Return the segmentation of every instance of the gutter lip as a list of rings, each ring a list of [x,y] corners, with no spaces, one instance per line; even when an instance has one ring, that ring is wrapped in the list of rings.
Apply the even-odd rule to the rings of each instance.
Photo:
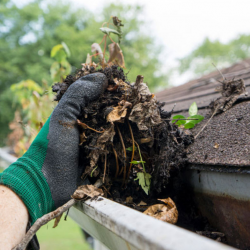
[[[88,200],[85,202],[79,202],[70,212],[71,217],[76,221],[76,219],[73,215],[75,209],[86,215],[101,225],[107,230],[113,233],[134,248],[131,249],[148,250],[154,249],[161,250],[189,250],[191,245],[193,250],[201,250],[199,249],[208,250],[212,249],[215,250],[223,250],[236,249],[234,248],[212,240],[204,237],[182,228],[156,219],[139,212],[135,210],[110,200],[102,197],[102,201],[92,200]],[[112,247],[112,243],[109,247],[107,243],[107,238],[103,239],[104,235],[99,235],[98,241],[106,242],[106,246],[113,250],[117,250]],[[86,225],[77,223],[86,231]],[[110,242],[112,242],[114,238],[111,237]],[[123,249],[122,245],[120,249]]]
[[[187,168],[182,171],[189,170],[206,171],[224,173],[229,173],[246,174],[250,174],[250,165],[234,165],[226,164],[228,165],[216,163],[214,164],[208,163],[210,164],[200,163],[195,163],[189,162]]]

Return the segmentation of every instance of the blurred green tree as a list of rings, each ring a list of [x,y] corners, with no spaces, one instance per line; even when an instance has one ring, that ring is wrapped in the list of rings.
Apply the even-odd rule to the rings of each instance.
[[[138,74],[143,74],[145,80],[149,85],[151,90],[160,85],[167,84],[167,75],[161,74],[159,70],[161,63],[159,59],[159,55],[162,48],[156,45],[143,16],[143,8],[139,6],[121,5],[107,5],[100,14],[90,12],[82,8],[73,7],[68,3],[57,1],[50,3],[44,0],[35,0],[21,7],[16,6],[11,0],[1,0],[0,9],[0,52],[1,50],[0,62],[0,144],[6,136],[8,132],[8,124],[13,119],[15,107],[11,106],[13,94],[9,91],[9,87],[14,83],[27,79],[31,79],[41,85],[42,80],[47,82],[52,85],[50,74],[50,67],[54,60],[50,56],[50,52],[52,47],[64,41],[70,49],[71,55],[69,62],[72,66],[72,70],[81,67],[81,63],[85,62],[87,54],[91,52],[91,45],[95,42],[99,43],[103,37],[103,33],[99,29],[103,22],[109,19],[111,15],[115,15],[122,19],[125,25],[124,30],[123,39],[120,45],[124,55],[129,80],[133,82]],[[111,35],[112,39],[117,38]]]
[[[190,70],[198,76],[208,73],[215,70],[214,66],[211,64],[214,63],[218,68],[227,67],[236,62],[250,57],[250,35],[241,34],[237,38],[233,39],[227,43],[223,43],[218,40],[212,41],[208,38],[205,39],[199,47],[194,50],[188,55],[179,60],[180,64],[179,70],[181,74],[182,73],[188,70]]]

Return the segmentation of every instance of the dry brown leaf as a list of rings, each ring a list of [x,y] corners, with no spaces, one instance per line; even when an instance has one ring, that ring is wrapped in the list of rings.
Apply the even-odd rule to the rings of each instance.
[[[119,106],[123,106],[123,110],[126,108],[131,108],[132,107],[132,103],[131,103],[127,101],[123,100],[119,102]]]
[[[148,86],[144,83],[143,82],[143,77],[138,75],[136,83],[134,84],[134,88],[133,93],[135,101],[136,104],[134,105],[129,117],[129,120],[136,123],[140,131],[141,130],[148,130],[148,128],[154,126],[158,125],[162,122],[158,105],[155,97],[151,93],[149,90]]]
[[[91,64],[92,62],[92,58],[88,52],[87,56],[85,64],[86,63],[87,64]]]
[[[119,88],[120,89],[126,92],[127,95],[130,95],[132,90],[131,86],[122,80],[120,78],[119,81],[116,77],[114,80],[115,83]]]
[[[137,206],[146,206],[148,204],[143,201],[140,201],[140,204],[139,202]]]
[[[117,90],[118,86],[119,85],[109,85],[107,89],[108,91],[112,92]]]
[[[90,73],[94,71],[96,69],[97,65],[96,63],[92,62],[88,63],[84,63],[80,64],[82,65],[82,71],[84,71],[84,72],[89,74]]]
[[[103,53],[101,48],[99,44],[97,43],[93,43],[91,46],[91,52],[95,54],[98,54],[99,60],[102,62],[106,63],[104,56],[103,58]]]
[[[127,113],[127,109],[125,108],[124,110],[122,106],[116,106],[118,107],[114,107],[112,111],[107,115],[107,121],[112,123],[115,122],[124,122],[124,118],[125,118]]]
[[[125,63],[122,51],[117,43],[113,43],[108,46],[109,48],[109,52],[110,56],[108,62],[108,63],[112,63],[110,62],[115,61],[120,67],[125,68]]]
[[[142,103],[135,104],[130,114],[129,119],[130,120],[136,123],[140,131],[141,130],[148,130],[149,127],[158,125],[162,122],[158,106],[156,102],[146,102]]]
[[[133,203],[133,197],[129,196],[130,197],[126,197],[126,203],[130,204]]]
[[[112,124],[110,124],[110,128],[107,129],[98,137],[97,142],[95,146],[98,149],[94,150],[91,150],[91,153],[89,154],[90,160],[90,166],[92,170],[90,171],[92,171],[97,164],[99,158],[100,152],[100,150],[104,150],[106,143],[110,141],[111,143],[113,140],[113,138],[115,134],[114,125]]]
[[[56,228],[58,225],[63,214],[62,214],[57,217],[55,219],[54,223],[53,228]]]
[[[83,186],[79,186],[72,196],[72,198],[77,199],[75,200],[80,200],[87,197],[93,198],[97,196],[103,196],[104,194],[103,190],[94,186],[95,185],[81,185]]]
[[[174,202],[171,198],[166,198],[168,199],[157,199],[159,200],[165,203],[166,204],[158,204],[150,206],[145,212],[144,210],[144,214],[151,216],[155,218],[172,224],[176,224],[178,219],[178,211]]]
[[[212,146],[216,149],[219,148],[219,144],[215,142],[214,146]]]
[[[81,134],[80,135],[80,144],[78,145],[82,145],[85,141],[86,143],[87,136],[85,135],[85,131]]]

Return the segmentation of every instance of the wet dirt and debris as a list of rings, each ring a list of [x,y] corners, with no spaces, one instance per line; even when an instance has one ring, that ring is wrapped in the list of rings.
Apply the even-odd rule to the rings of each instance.
[[[122,68],[114,65],[103,69],[92,65],[84,64],[82,70],[77,70],[75,74],[67,76],[63,83],[57,83],[53,86],[53,90],[56,94],[56,100],[59,101],[72,83],[84,75],[96,72],[103,72],[108,79],[108,87],[99,99],[89,104],[82,110],[82,115],[77,122],[80,130],[80,161],[84,163],[85,168],[81,179],[88,178],[91,184],[101,181],[104,195],[110,199],[164,221],[181,226],[193,231],[207,231],[208,223],[199,213],[192,202],[192,196],[180,181],[179,174],[187,162],[187,147],[194,142],[192,133],[181,128],[171,122],[172,111],[163,111],[164,103],[158,102],[143,81],[143,76],[139,75],[134,83],[129,82]],[[211,233],[217,229],[210,229]]]
[[[53,87],[53,91],[56,92],[56,100],[59,101],[70,85],[79,78],[89,73],[100,72],[104,73],[108,79],[108,87],[101,97],[84,108],[81,117],[77,122],[80,130],[80,157],[85,166],[85,170],[82,175],[82,179],[88,178],[92,184],[98,179],[103,180],[103,186],[107,196],[115,201],[125,204],[127,203],[127,197],[133,197],[133,203],[128,203],[136,208],[140,202],[145,202],[148,206],[158,204],[157,198],[169,198],[160,196],[167,188],[170,178],[178,173],[181,168],[185,165],[186,159],[186,152],[185,148],[192,142],[192,135],[185,133],[170,121],[171,113],[162,110],[164,104],[157,101],[154,95],[149,90],[147,86],[143,81],[143,76],[139,75],[134,83],[130,83],[124,73],[122,68],[114,65],[109,67],[97,69],[96,65],[83,65],[82,69],[77,71],[74,75],[67,76],[63,83],[56,83]]]
[[[246,91],[245,84],[243,79],[234,79],[230,80],[224,79],[222,83],[221,81],[221,86],[220,86],[215,90],[221,93],[221,97],[217,98],[216,100],[211,102],[209,106],[210,106],[212,114],[214,113],[216,114],[224,112],[230,109],[236,101],[240,95],[245,94],[245,95],[249,94]]]

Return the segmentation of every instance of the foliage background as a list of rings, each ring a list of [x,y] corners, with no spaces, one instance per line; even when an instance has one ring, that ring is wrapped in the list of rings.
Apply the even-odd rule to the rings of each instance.
[[[2,0],[0,6],[0,46],[1,50],[0,63],[0,144],[3,145],[5,141],[6,135],[9,132],[8,123],[13,120],[15,109],[20,108],[20,103],[11,92],[10,87],[13,83],[17,83],[23,80],[30,79],[42,86],[42,82],[46,82],[49,88],[52,84],[49,70],[53,60],[50,56],[50,52],[52,47],[64,41],[69,46],[72,56],[68,59],[73,69],[80,68],[82,62],[85,62],[87,53],[91,52],[90,47],[92,43],[101,41],[103,34],[99,29],[104,21],[109,20],[111,15],[118,15],[124,22],[124,38],[121,44],[125,60],[129,80],[133,82],[138,74],[143,74],[147,82],[152,90],[159,86],[167,84],[167,75],[159,71],[162,62],[158,59],[162,47],[156,44],[147,27],[147,22],[142,18],[143,8],[139,6],[132,5],[111,4],[106,6],[100,15],[96,15],[84,9],[73,8],[69,3],[58,1],[50,3],[44,0],[35,0],[19,8],[10,0]],[[47,116],[42,118],[46,120]]]

